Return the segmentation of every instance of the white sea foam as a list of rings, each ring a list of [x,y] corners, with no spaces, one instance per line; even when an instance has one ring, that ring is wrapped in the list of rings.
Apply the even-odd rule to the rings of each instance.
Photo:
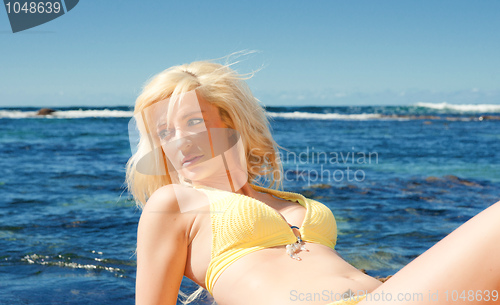
[[[305,119],[328,120],[362,120],[379,119],[383,117],[382,115],[378,114],[363,113],[361,114],[349,114],[327,113],[316,113],[302,112],[296,111],[294,112],[267,112],[267,115],[271,117],[287,118],[292,119]]]
[[[79,118],[102,117],[132,117],[134,111],[112,110],[105,109],[103,110],[59,110],[54,112],[49,115],[39,116],[37,115],[37,111],[29,111],[7,110],[0,110],[0,118],[65,118]]]
[[[22,118],[33,117],[36,115],[37,111],[28,111],[8,110],[0,110],[0,118]]]
[[[67,118],[80,118],[103,117],[132,117],[134,111],[112,110],[105,109],[103,110],[83,110],[59,110],[52,113],[50,115],[38,116],[36,111],[1,110],[0,111],[0,118]],[[267,112],[267,115],[271,117],[276,117],[292,119],[305,119],[328,120],[366,120],[383,118],[383,116],[379,114],[361,113],[363,114],[349,114],[327,113],[315,113],[294,111],[296,112]]]
[[[500,112],[500,104],[451,104],[445,102],[441,103],[417,103],[416,106],[419,107],[431,108],[432,109],[449,111],[460,112],[478,112],[483,113],[490,112]]]
[[[132,117],[134,111],[112,110],[105,109],[103,110],[77,110],[59,111],[53,112],[53,116],[57,118],[76,118],[99,117]]]

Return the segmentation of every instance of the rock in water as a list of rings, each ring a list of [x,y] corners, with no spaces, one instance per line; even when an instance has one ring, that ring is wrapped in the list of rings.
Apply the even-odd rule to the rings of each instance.
[[[55,110],[48,108],[40,108],[42,109],[38,110],[37,115],[47,115],[51,114],[56,111]]]

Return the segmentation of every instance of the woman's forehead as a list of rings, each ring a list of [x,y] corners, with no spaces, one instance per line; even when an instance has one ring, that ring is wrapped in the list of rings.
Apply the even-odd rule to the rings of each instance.
[[[183,119],[189,116],[195,116],[202,115],[206,106],[198,100],[197,94],[193,90],[184,94],[169,98],[156,103],[153,106],[154,108],[150,110],[152,115],[152,119],[159,125],[168,124],[168,123],[177,119]]]
[[[169,124],[178,120],[182,120],[188,117],[203,117],[204,119],[208,119],[212,118],[217,120],[219,116],[219,112],[218,108],[209,102],[199,94],[197,94],[194,90],[184,94],[166,99],[154,104],[155,108],[153,112],[155,122],[159,125]]]

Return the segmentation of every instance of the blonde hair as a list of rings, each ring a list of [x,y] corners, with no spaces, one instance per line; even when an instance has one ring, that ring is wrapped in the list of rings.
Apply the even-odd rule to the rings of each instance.
[[[272,137],[269,127],[269,123],[264,110],[245,82],[245,77],[237,73],[227,65],[223,65],[208,61],[198,61],[193,63],[176,66],[167,69],[153,77],[145,86],[136,101],[134,114],[140,113],[148,107],[162,100],[194,90],[210,103],[218,108],[222,120],[225,125],[239,132],[243,142],[247,164],[248,182],[257,183],[259,178],[263,177],[269,181],[269,187],[276,188],[281,187],[282,177],[282,168],[277,151],[278,147]],[[146,175],[137,171],[136,166],[141,157],[145,155],[148,149],[147,144],[147,136],[142,133],[137,152],[128,160],[126,172],[126,180],[129,190],[139,206],[143,207],[152,193],[161,187],[172,183],[169,175],[167,166],[160,171],[164,175]],[[157,160],[156,164],[165,164],[161,160]],[[155,158],[164,157],[156,155]]]

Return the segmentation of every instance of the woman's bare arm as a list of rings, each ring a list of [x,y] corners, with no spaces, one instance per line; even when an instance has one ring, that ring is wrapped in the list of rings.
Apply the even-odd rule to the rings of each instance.
[[[187,223],[186,217],[180,213],[174,190],[172,186],[166,186],[155,192],[148,201],[142,213],[139,223],[137,238],[137,267],[136,290],[136,304],[143,305],[163,304],[172,305],[176,304],[178,293],[184,273],[186,263],[188,242]]]
[[[435,305],[448,304],[498,304],[499,300],[500,280],[500,221],[500,203],[499,201],[464,224],[401,270],[385,283],[371,293],[371,300],[367,299],[359,304],[431,304]],[[388,300],[389,295],[393,300]]]

